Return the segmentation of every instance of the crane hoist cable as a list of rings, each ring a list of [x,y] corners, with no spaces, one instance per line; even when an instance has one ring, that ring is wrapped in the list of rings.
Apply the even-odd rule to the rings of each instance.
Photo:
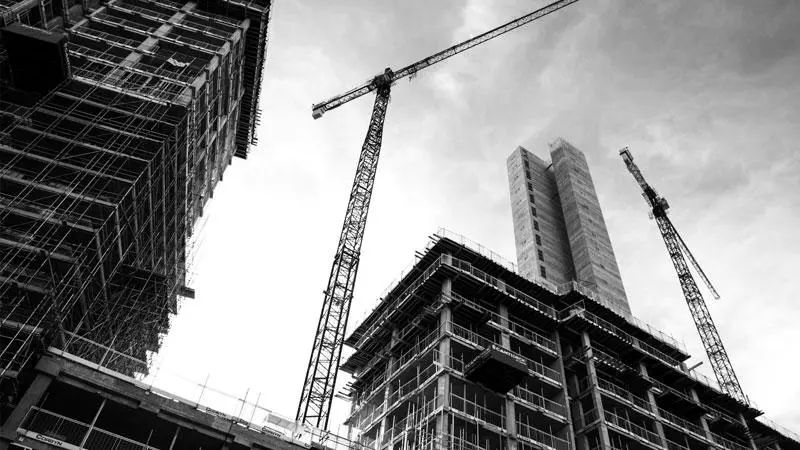
[[[644,197],[651,209],[651,213],[658,226],[679,279],[683,293],[716,378],[722,391],[745,405],[749,405],[749,401],[742,389],[713,320],[701,293],[686,263],[686,258],[690,261],[715,298],[719,298],[717,293],[684,242],[667,215],[669,203],[647,183],[638,167],[634,162],[632,154],[627,147],[619,151],[623,161],[642,189]]]
[[[300,422],[319,428],[327,429],[329,416],[341,355],[360,258],[360,254],[382,141],[384,123],[392,84],[401,78],[414,76],[419,71],[572,4],[579,0],[560,0],[416,62],[396,71],[388,68],[362,85],[330,99],[312,106],[312,117],[318,119],[326,112],[374,91],[376,96],[367,134],[363,143],[337,247],[327,285],[306,373],[296,418]]]

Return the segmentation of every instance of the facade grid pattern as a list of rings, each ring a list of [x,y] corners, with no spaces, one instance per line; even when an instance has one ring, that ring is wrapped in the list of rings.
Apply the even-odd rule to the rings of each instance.
[[[577,291],[556,294],[522,277],[457,240],[437,236],[418,258],[415,266],[393,287],[347,341],[355,350],[342,367],[354,377],[347,390],[353,404],[347,423],[358,446],[371,449],[464,448],[489,450],[530,448],[566,450],[619,449],[681,449],[756,450],[760,448],[782,448],[775,439],[757,431],[759,411],[736,402],[708,380],[691,374],[683,363],[689,355],[659,338]],[[516,360],[524,369],[516,378],[507,378]],[[493,364],[488,376],[475,369],[483,364]],[[487,354],[509,355],[510,360],[485,358]],[[498,388],[497,379],[513,380]],[[783,440],[783,446],[799,445],[792,440]]]
[[[21,1],[0,3],[0,16],[4,24],[0,70],[0,338],[0,384],[3,394],[0,416],[6,417],[31,380],[36,360],[47,345],[69,346],[74,355],[92,360],[97,349],[72,338],[77,335],[132,357],[106,363],[123,374],[147,373],[150,354],[157,351],[182,298],[194,296],[190,284],[195,235],[204,207],[234,156],[244,156],[254,135],[259,80],[264,60],[270,1],[177,2],[148,0],[112,0],[100,2]],[[48,55],[29,57],[29,48],[40,49]],[[40,84],[30,83],[31,73]]]

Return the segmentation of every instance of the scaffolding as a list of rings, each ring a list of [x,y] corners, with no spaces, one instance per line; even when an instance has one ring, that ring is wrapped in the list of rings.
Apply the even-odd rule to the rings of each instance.
[[[247,157],[249,146],[258,144],[257,128],[260,123],[261,113],[259,103],[263,74],[263,61],[267,58],[268,38],[268,24],[271,20],[272,8],[272,0],[197,0],[196,4],[200,10],[217,17],[233,17],[240,20],[246,20],[250,23],[245,36],[244,59],[244,67],[242,73],[243,82],[245,87],[241,100],[241,114],[235,137],[236,147],[235,156],[243,158]]]
[[[71,341],[69,336],[79,335],[131,357],[105,362],[110,367],[123,374],[146,373],[148,357],[157,351],[182,298],[194,296],[188,282],[196,241],[192,238],[204,207],[227,166],[243,149],[239,136],[243,127],[252,133],[252,104],[258,90],[251,77],[260,72],[264,53],[268,3],[206,2],[202,4],[141,0],[110,0],[69,27],[70,42],[53,40],[68,61],[68,75],[44,95],[21,91],[13,83],[35,60],[9,58],[10,79],[0,92],[0,310],[0,381],[5,399],[19,397],[37,354],[49,344],[69,345],[71,354],[91,360],[98,348]],[[24,23],[25,38],[37,39],[37,32]],[[254,22],[258,28],[255,43],[248,42]],[[265,19],[255,23],[247,14]]]
[[[97,7],[98,0],[90,1],[62,0],[0,0],[0,27],[4,27],[17,22],[30,26],[50,30],[57,30],[70,23],[70,16],[75,14],[84,7],[89,8]]]

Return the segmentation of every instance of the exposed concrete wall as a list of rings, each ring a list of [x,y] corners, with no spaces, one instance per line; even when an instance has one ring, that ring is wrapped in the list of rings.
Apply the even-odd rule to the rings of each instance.
[[[587,161],[583,153],[563,139],[559,139],[551,146],[551,157],[569,243],[576,280],[587,284],[600,295],[630,314],[630,309],[616,260]]]
[[[531,280],[545,279],[557,285],[571,281],[575,278],[562,210],[554,176],[549,164],[524,148],[519,147],[507,158],[507,165],[517,258],[520,274]]]

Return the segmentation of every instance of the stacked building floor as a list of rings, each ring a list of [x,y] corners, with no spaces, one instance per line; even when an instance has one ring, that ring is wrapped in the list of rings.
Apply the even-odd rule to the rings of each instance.
[[[352,440],[313,430],[260,409],[244,397],[236,411],[216,411],[147,384],[151,361],[182,299],[193,297],[190,272],[196,226],[211,195],[234,157],[245,158],[254,142],[271,7],[270,0],[83,0],[0,0],[0,449],[287,449],[291,448],[521,450],[667,449],[776,450],[800,448],[796,436],[761,417],[761,411],[724,395],[711,380],[686,369],[687,352],[679,343],[628,315],[619,315],[614,304],[572,282],[566,289],[527,280],[512,266],[458,238],[438,234],[407,275],[392,289],[346,341],[355,350],[342,367],[355,376],[350,386]]]
[[[691,370],[683,363],[690,357],[681,343],[630,316],[623,316],[584,293],[575,285],[558,293],[518,276],[513,266],[474,246],[462,245],[463,240],[440,232],[400,282],[394,286],[346,341],[355,350],[342,367],[355,376],[348,388],[353,404],[348,422],[359,445],[375,449],[418,449],[438,448],[472,450],[531,449],[682,450],[709,449],[746,450],[799,448],[796,436],[761,418],[761,411],[723,394],[713,381]]]
[[[92,362],[102,359],[105,367],[127,376],[147,374],[150,356],[157,351],[182,298],[193,298],[190,272],[195,232],[207,202],[234,156],[244,157],[256,140],[259,95],[267,44],[267,30],[271,9],[270,0],[203,0],[182,2],[146,0],[79,1],[71,0],[0,0],[0,315],[0,425],[8,419],[37,376],[35,366],[46,350],[52,347]]]
[[[104,364],[94,363],[58,349],[51,349],[37,361],[34,381],[27,388],[18,405],[0,427],[0,448],[21,449],[42,449],[142,450],[213,449],[243,450],[247,449],[300,450],[307,446],[293,427],[293,421],[275,415],[252,401],[256,398],[230,397],[235,407],[226,411],[205,407],[197,403],[198,398],[188,398],[154,387],[149,383],[114,371]],[[219,393],[206,386],[197,386],[204,388],[206,397]],[[98,347],[109,354],[116,353],[108,347]],[[113,356],[118,359],[131,359],[118,353]]]

